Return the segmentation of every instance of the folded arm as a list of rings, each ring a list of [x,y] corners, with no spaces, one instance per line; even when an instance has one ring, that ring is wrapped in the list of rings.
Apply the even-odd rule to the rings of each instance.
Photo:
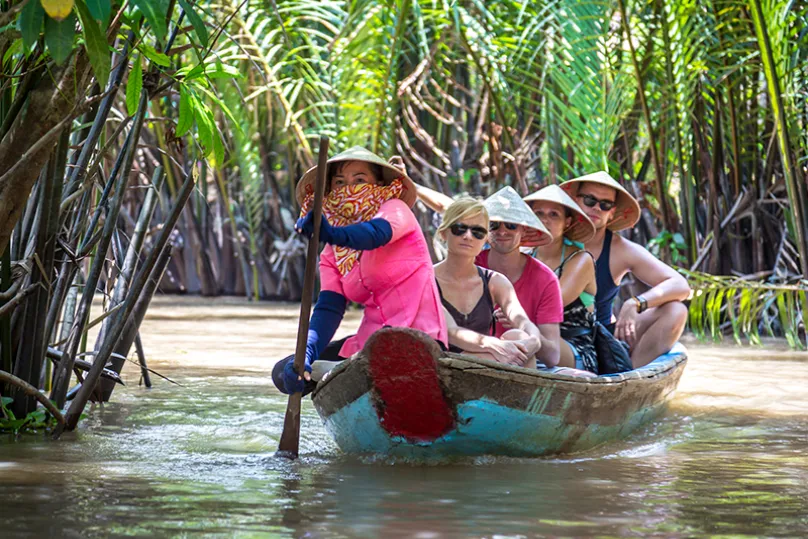
[[[555,366],[558,362],[560,357],[559,344],[559,338],[557,334],[555,336],[539,329],[530,319],[519,301],[513,286],[504,275],[494,273],[489,284],[495,301],[499,305],[504,315],[510,321],[512,328],[522,330],[529,336],[530,340],[527,344],[533,355],[540,361],[549,367]]]
[[[524,345],[519,346],[516,341],[506,341],[490,335],[484,335],[458,325],[449,312],[444,308],[444,315],[446,319],[449,344],[456,346],[471,354],[481,354],[490,356],[498,362],[521,366],[528,361],[529,357]]]

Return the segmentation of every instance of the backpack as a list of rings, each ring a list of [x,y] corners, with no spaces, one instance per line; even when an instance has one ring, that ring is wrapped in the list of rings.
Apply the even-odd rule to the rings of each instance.
[[[595,321],[594,330],[595,334],[594,343],[598,361],[598,375],[611,374],[616,374],[633,370],[633,366],[630,357],[628,344],[618,339],[604,326],[599,322]]]

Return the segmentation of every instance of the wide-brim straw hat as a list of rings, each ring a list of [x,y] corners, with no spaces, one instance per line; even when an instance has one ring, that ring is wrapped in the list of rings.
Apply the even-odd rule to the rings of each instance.
[[[571,224],[564,230],[564,236],[570,240],[584,243],[593,237],[596,232],[596,227],[575,201],[557,185],[549,185],[524,198],[525,202],[531,204],[537,201],[546,201],[556,203],[572,211],[572,215]]]
[[[511,223],[522,225],[525,229],[522,234],[520,246],[531,247],[542,246],[553,242],[553,237],[543,224],[513,188],[507,186],[485,199],[484,204],[488,212],[490,221],[495,221]]]
[[[577,195],[580,185],[584,183],[594,183],[611,187],[617,191],[615,213],[611,221],[607,224],[607,228],[615,232],[633,227],[639,221],[641,214],[640,206],[636,199],[621,185],[605,171],[600,171],[583,176],[567,181],[562,184],[562,188],[573,197]]]
[[[381,180],[385,186],[397,179],[401,180],[404,189],[400,197],[411,209],[415,203],[417,198],[415,185],[412,179],[407,175],[403,165],[399,167],[387,161],[364,148],[358,146],[354,146],[330,158],[327,162],[329,164],[347,161],[361,161],[381,166],[383,176]],[[306,194],[306,186],[313,186],[316,179],[317,165],[306,171],[296,186],[296,197],[298,202],[302,207]],[[326,196],[328,192],[328,186],[326,186]]]

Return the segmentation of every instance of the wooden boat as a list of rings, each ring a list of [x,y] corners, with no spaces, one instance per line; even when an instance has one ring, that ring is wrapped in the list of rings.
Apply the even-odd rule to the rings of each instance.
[[[360,353],[336,367],[321,380],[311,398],[329,433],[344,452],[355,454],[382,454],[415,458],[448,457],[458,455],[496,455],[526,457],[582,451],[624,437],[661,414],[676,388],[686,363],[686,350],[679,344],[671,351],[646,366],[627,373],[586,378],[563,374],[564,369],[527,369],[442,351],[434,341],[417,331],[398,328],[385,328],[374,334]]]

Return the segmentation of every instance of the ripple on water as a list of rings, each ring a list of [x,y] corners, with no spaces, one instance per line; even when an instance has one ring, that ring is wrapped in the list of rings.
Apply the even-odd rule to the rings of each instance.
[[[340,454],[307,401],[303,406],[299,461],[290,461],[272,456],[280,438],[287,399],[273,389],[268,375],[274,359],[292,352],[297,306],[166,298],[159,298],[141,330],[151,366],[183,385],[179,388],[155,377],[151,391],[137,386],[137,372],[125,371],[126,387],[117,389],[112,403],[92,409],[80,430],[55,443],[37,435],[0,446],[0,515],[4,529],[36,536],[102,537],[124,535],[169,536],[200,534],[215,536],[402,537],[666,536],[677,537],[706,535],[801,536],[808,535],[808,391],[808,360],[778,352],[761,359],[758,351],[691,346],[691,359],[669,414],[629,438],[583,454],[533,459],[517,459],[486,456],[425,462],[378,456],[351,457]],[[344,332],[356,326],[357,313],[349,313]],[[226,351],[215,345],[217,335],[226,335]]]

